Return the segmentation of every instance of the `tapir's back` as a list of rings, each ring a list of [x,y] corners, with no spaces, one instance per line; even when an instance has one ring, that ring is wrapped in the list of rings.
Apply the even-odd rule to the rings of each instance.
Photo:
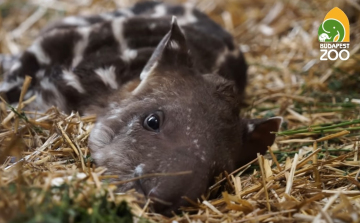
[[[235,81],[242,95],[246,81],[246,63],[230,35],[205,15],[191,7],[185,6],[169,6],[154,2],[144,2],[127,9],[122,9],[109,13],[86,17],[68,17],[45,28],[38,37],[6,74],[4,83],[0,86],[0,93],[5,92],[8,100],[12,103],[17,101],[25,75],[32,76],[32,84],[26,97],[37,95],[34,109],[45,110],[54,105],[67,112],[74,110],[83,112],[90,106],[104,107],[109,103],[107,99],[109,95],[118,90],[131,80],[138,79],[141,72],[159,42],[170,29],[171,17],[175,15],[182,30],[185,34],[189,49],[193,59],[193,65],[200,74],[217,73],[224,77]]]

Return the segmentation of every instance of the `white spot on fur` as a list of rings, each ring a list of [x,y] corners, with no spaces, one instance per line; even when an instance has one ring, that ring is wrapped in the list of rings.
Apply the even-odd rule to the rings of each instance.
[[[95,70],[95,72],[101,79],[105,85],[109,86],[113,89],[117,89],[118,87],[118,85],[116,79],[115,69],[117,69],[113,66],[111,66],[107,68],[99,68]]]
[[[44,78],[43,78],[40,83],[41,89],[45,90],[49,90],[50,91],[54,89],[54,88],[56,89],[55,85],[51,82],[50,81],[48,77]],[[41,72],[44,72],[42,69]]]
[[[73,54],[74,52],[74,57],[72,61],[72,67],[76,67],[82,60],[83,58],[84,52],[88,44],[89,40],[89,36],[91,32],[91,28],[89,27],[81,27],[77,29],[78,33],[81,34],[82,38],[82,39],[77,42],[74,48]]]
[[[194,145],[195,143],[196,148],[200,148],[199,144],[198,143],[198,139],[194,139],[196,140],[193,140]]]
[[[226,46],[223,51],[220,53],[219,54],[216,60],[215,66],[213,66],[217,68],[221,67],[222,64],[228,60],[226,58],[230,55],[237,58],[240,56],[240,51],[238,50],[229,51],[229,50]]]
[[[119,105],[119,104],[115,102],[111,102],[109,105],[110,108],[113,109],[117,108]]]
[[[117,107],[113,108],[112,107],[111,114],[116,115],[122,112],[122,109],[120,108],[115,108]]]
[[[112,14],[108,13],[103,13],[99,15],[100,17],[107,21],[109,21],[115,18],[116,17]]]
[[[78,91],[80,93],[85,93],[85,91],[82,86],[78,79],[78,77],[73,73],[69,71],[63,70],[63,79],[68,83],[66,83],[67,85],[72,87]]]
[[[185,3],[187,4],[184,4],[185,12],[183,16],[177,18],[177,21],[180,26],[193,23],[196,23],[198,20],[194,14],[193,12],[194,8],[193,4],[189,3]]]
[[[119,49],[121,53],[121,59],[127,62],[136,58],[138,54],[137,50],[128,49],[127,43],[124,37],[123,28],[125,18],[121,17],[123,18],[118,18],[112,21],[112,28],[115,39],[120,43],[120,49]]]
[[[111,116],[107,118],[107,120],[118,119],[118,116],[116,115],[111,115]]]
[[[0,83],[0,92],[5,92],[11,89],[16,86],[20,87],[19,88],[19,90],[22,85],[24,79],[22,78],[16,77],[16,81],[10,82],[4,82]]]
[[[40,111],[46,111],[49,107],[49,106],[44,100],[42,95],[38,92],[35,93],[36,97],[35,102],[30,105],[33,106],[35,110]]]
[[[133,127],[136,123],[138,119],[137,117],[133,117],[127,124],[128,129],[126,133],[127,135],[131,135],[134,130]]]
[[[248,124],[248,130],[249,134],[251,131],[252,133],[255,128],[254,124]]]
[[[50,81],[48,77],[41,79],[40,85],[41,89],[45,90],[50,91],[54,94],[55,99],[54,100],[56,107],[57,107],[61,110],[64,110],[65,108],[65,100],[60,92],[53,82]],[[49,107],[49,105],[43,101],[43,95],[39,95],[39,93],[36,93],[37,96],[34,105],[35,107],[39,108],[40,111],[44,111],[48,109]],[[44,72],[43,70],[40,72]]]
[[[190,128],[191,130],[190,126],[187,126],[186,128],[187,132],[186,130],[186,135],[190,135]]]
[[[152,30],[156,28],[157,24],[155,23],[151,23],[149,26],[150,29]]]
[[[180,48],[180,47],[178,43],[174,40],[170,41],[170,48],[174,49],[175,50],[181,49]]]
[[[133,118],[132,118],[129,122],[127,126],[130,128],[133,127],[137,120],[137,118],[135,117]]]
[[[127,48],[125,39],[123,35],[123,26],[125,19],[126,18],[120,17],[122,18],[117,18],[113,20],[111,25],[112,25],[113,34],[116,40],[120,43],[121,51],[122,52]]]
[[[137,50],[127,49],[125,49],[122,53],[121,57],[123,60],[128,62],[136,58],[138,53]]]
[[[154,14],[150,15],[153,17],[161,17],[166,15],[166,6],[164,4],[161,4],[157,5],[154,9]]]
[[[24,98],[25,100],[30,98],[30,97],[34,95],[34,91],[32,90],[28,90],[25,95]]]
[[[135,175],[139,176],[143,175],[143,169],[145,165],[146,164],[138,164],[140,165],[136,166],[135,171],[134,169]]]
[[[128,9],[124,8],[126,9],[121,9],[117,10],[118,12],[123,14],[124,15],[126,16],[124,17],[132,17],[134,15],[132,11]]]
[[[10,69],[10,73],[12,73],[20,68],[22,65],[20,61],[16,61],[11,67]]]
[[[37,61],[43,64],[50,64],[51,60],[50,59],[43,50],[41,43],[42,39],[39,38],[34,41],[34,43],[26,50],[29,52],[33,53],[37,59]]]
[[[89,25],[89,21],[88,23],[84,18],[73,16],[69,16],[71,17],[67,17],[62,20],[63,23],[69,25],[84,26]]]
[[[45,75],[45,71],[43,70],[41,70],[37,72],[36,73],[35,75],[38,80],[39,80],[43,79]]]

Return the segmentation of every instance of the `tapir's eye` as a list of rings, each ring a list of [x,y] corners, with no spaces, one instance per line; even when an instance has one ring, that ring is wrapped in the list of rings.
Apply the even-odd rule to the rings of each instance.
[[[156,112],[151,114],[146,117],[143,124],[144,128],[150,131],[159,131],[161,122],[162,120],[162,113],[160,112]]]

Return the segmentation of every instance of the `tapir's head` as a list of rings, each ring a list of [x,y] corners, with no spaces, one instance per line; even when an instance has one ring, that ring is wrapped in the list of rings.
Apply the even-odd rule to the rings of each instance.
[[[197,74],[183,34],[174,20],[170,31],[161,41],[141,74],[141,81],[127,94],[119,93],[121,99],[114,99],[106,113],[99,118],[90,136],[89,145],[94,159],[98,165],[107,166],[109,174],[119,175],[120,180],[154,174],[120,186],[120,190],[124,191],[133,187],[153,200],[155,211],[168,214],[180,207],[187,204],[182,195],[194,200],[204,194],[216,175],[225,170],[229,172],[254,159],[258,153],[264,153],[270,145],[274,142],[275,136],[269,132],[278,130],[281,120],[277,118],[265,120],[244,120],[239,118],[239,92],[233,82],[212,74],[206,75]],[[176,176],[172,174],[190,170],[190,173]],[[164,174],[162,177],[154,173]]]

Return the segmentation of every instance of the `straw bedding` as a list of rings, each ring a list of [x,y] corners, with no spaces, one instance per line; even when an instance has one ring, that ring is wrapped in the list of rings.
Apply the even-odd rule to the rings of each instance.
[[[225,173],[217,178],[218,182],[210,188],[211,192],[221,191],[221,196],[210,201],[205,196],[183,210],[183,214],[169,218],[148,211],[150,201],[133,191],[123,194],[114,193],[115,185],[107,182],[108,176],[104,176],[105,168],[95,166],[87,149],[87,139],[96,117],[80,117],[76,112],[66,116],[54,108],[44,113],[22,111],[23,107],[35,98],[23,101],[16,107],[9,107],[2,101],[0,106],[0,222],[129,222],[133,220],[141,222],[360,222],[360,178],[359,141],[360,119],[359,115],[360,99],[359,51],[360,45],[360,4],[356,1],[334,1],[316,0],[312,1],[248,0],[243,1],[223,0],[205,1],[195,1],[199,9],[207,13],[234,35],[250,64],[247,108],[241,112],[244,117],[269,117],[277,115],[283,116],[285,120],[276,142],[265,156],[260,156],[255,160],[232,173]],[[74,1],[5,0],[0,2],[1,23],[0,34],[0,54],[17,54],[32,42],[40,29],[50,20],[68,15],[98,13],[133,4],[127,0],[101,1],[80,0]],[[351,25],[351,58],[346,61],[319,61],[320,55],[317,30],[327,12],[335,6],[340,8],[348,15]]]

